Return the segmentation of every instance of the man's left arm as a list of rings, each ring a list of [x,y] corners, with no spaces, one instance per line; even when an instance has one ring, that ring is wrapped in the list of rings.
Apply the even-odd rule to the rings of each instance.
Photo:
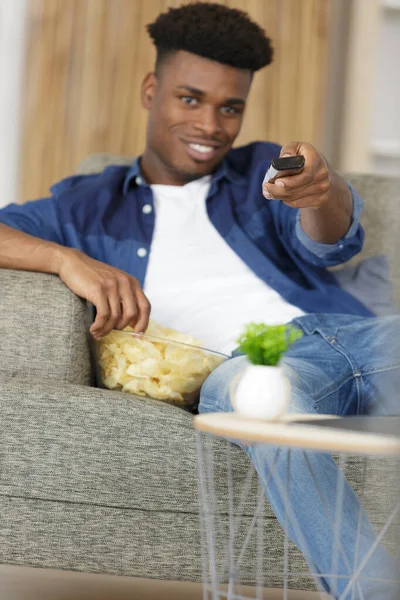
[[[315,254],[317,263],[336,264],[347,260],[361,249],[363,236],[359,222],[359,218],[363,205],[362,201],[337,172],[333,170],[323,156],[309,143],[293,142],[282,147],[280,156],[304,155],[305,161],[304,170],[299,174],[293,175],[283,172],[274,183],[263,183],[263,193],[266,198],[279,201],[296,210],[297,216],[296,231],[298,239],[311,254]]]

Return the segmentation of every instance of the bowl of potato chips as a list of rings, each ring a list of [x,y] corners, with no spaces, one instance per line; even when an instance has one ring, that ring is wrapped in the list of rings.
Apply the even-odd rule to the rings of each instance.
[[[102,385],[107,388],[172,403],[193,410],[197,405],[202,385],[210,373],[229,357],[227,355],[204,348],[200,340],[150,321],[148,328],[144,334],[137,334],[130,326],[121,331],[113,330],[96,343],[99,372]]]

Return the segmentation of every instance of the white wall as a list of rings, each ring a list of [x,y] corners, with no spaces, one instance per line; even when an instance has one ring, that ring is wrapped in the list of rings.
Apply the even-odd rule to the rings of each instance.
[[[388,174],[400,174],[400,0],[383,0],[378,45],[379,49],[372,110],[372,135],[370,145],[372,171]]]
[[[10,203],[18,201],[19,189],[20,142],[21,125],[20,102],[23,91],[24,67],[24,61],[26,42],[26,0],[0,0],[0,207]]]
[[[343,100],[343,114],[340,120],[339,167],[342,172],[371,172],[389,175],[400,175],[400,0],[350,0],[351,9],[350,13],[347,55],[343,63],[343,70],[345,74],[345,88]]]

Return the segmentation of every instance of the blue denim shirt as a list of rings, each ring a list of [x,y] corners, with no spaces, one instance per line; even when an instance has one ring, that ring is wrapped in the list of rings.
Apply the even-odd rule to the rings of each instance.
[[[246,146],[231,150],[213,176],[207,200],[207,209],[210,220],[227,243],[258,277],[275,290],[285,299],[308,313],[323,312],[368,316],[372,314],[364,305],[338,286],[335,278],[325,268],[346,261],[361,250],[364,233],[358,221],[363,204],[353,188],[353,221],[347,234],[335,244],[330,245],[318,243],[310,239],[301,228],[298,211],[276,200],[267,200],[262,196],[261,186],[266,171],[272,159],[279,155],[280,147],[271,143],[256,142]],[[144,182],[138,158],[132,166],[110,166],[100,174],[75,176],[62,180],[51,188],[51,197],[19,205],[9,205],[0,211],[0,222],[40,238],[78,249],[94,258],[119,268],[136,277],[143,287],[145,279],[155,222],[152,188]]]

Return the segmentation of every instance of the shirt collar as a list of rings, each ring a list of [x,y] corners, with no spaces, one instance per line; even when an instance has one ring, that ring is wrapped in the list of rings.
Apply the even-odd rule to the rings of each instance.
[[[123,194],[126,195],[132,182],[136,183],[136,185],[141,185],[146,184],[141,171],[140,164],[140,157],[137,157],[132,165],[129,170],[124,181],[123,188]]]
[[[224,159],[214,174],[212,180],[211,189],[213,189],[221,180],[226,179],[232,183],[242,183],[247,180],[230,166],[226,158]],[[136,184],[138,186],[147,184],[143,176],[140,166],[140,161],[141,157],[139,155],[135,160],[128,172],[124,181],[123,188],[123,194],[126,195],[132,183]]]

